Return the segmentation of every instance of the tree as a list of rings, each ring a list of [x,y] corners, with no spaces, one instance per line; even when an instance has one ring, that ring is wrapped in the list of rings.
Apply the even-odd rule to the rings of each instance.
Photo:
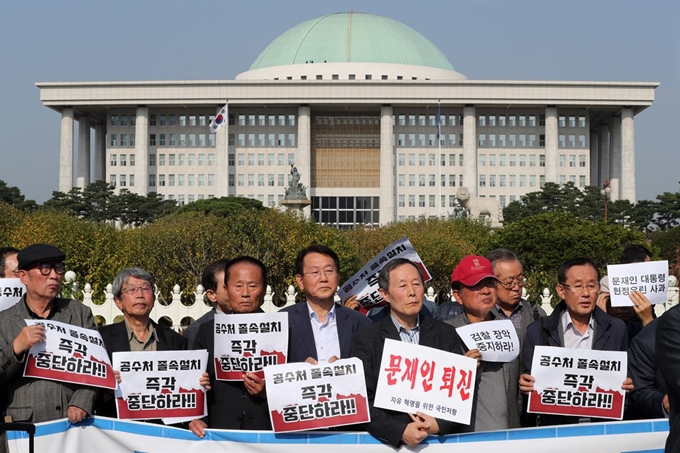
[[[630,244],[647,244],[643,234],[614,223],[592,222],[575,217],[567,213],[544,213],[519,220],[497,231],[492,238],[490,246],[510,249],[518,255],[523,263],[528,280],[527,289],[535,299],[546,286],[552,291],[557,281],[557,270],[565,259],[581,256],[587,256],[599,266],[601,271],[606,270],[606,265],[617,263],[624,246]]]
[[[264,209],[262,203],[258,200],[242,197],[222,197],[210,199],[198,200],[194,202],[186,204],[178,209],[176,212],[178,215],[188,212],[200,212],[204,214],[209,214],[221,217],[240,213],[247,209]]]
[[[37,203],[33,200],[26,200],[20,189],[14,186],[8,186],[6,182],[0,179],[0,201],[21,210],[27,211],[31,211],[37,208]]]

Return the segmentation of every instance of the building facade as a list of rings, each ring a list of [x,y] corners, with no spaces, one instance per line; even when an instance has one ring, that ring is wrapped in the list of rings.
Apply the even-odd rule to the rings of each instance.
[[[420,34],[399,22],[366,13],[333,14],[301,23],[284,33],[259,55],[249,70],[230,80],[185,81],[37,83],[43,104],[61,113],[60,192],[103,179],[120,189],[142,194],[157,192],[182,204],[205,198],[239,196],[258,199],[266,206],[278,205],[287,186],[291,163],[297,167],[312,203],[310,213],[320,222],[343,228],[364,224],[374,225],[426,216],[446,216],[454,211],[456,190],[465,185],[473,195],[497,198],[503,206],[547,182],[602,186],[606,179],[611,183],[612,199],[635,200],[634,116],[652,104],[657,83],[633,82],[516,81],[470,80],[456,71],[438,49]],[[213,135],[208,126],[214,114],[227,102],[229,106],[228,123]]]

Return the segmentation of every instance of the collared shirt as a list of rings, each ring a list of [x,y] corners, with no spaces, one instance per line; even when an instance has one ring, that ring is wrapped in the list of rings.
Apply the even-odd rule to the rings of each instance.
[[[416,326],[409,330],[403,327],[390,312],[390,316],[397,330],[402,341],[408,343],[415,344],[419,344],[419,321],[420,315],[417,316],[416,322]]]
[[[307,305],[309,314],[316,347],[318,361],[327,361],[332,357],[342,358],[341,355],[338,335],[335,303],[327,314],[325,323],[322,323],[317,315],[313,310],[307,301]]]
[[[157,351],[157,336],[153,324],[149,323],[149,332],[147,340],[143,342],[138,339],[135,334],[130,328],[126,322],[125,324],[127,333],[131,352],[152,351]]]
[[[563,338],[565,348],[576,349],[583,349],[588,350],[592,349],[594,333],[595,323],[593,316],[591,315],[586,332],[583,334],[576,329],[568,310],[566,310],[562,313],[560,325],[563,326],[564,331]]]
[[[521,333],[522,327],[522,314],[524,307],[523,303],[521,299],[508,317],[500,306],[496,305],[499,316],[501,319],[510,320],[518,333]]]

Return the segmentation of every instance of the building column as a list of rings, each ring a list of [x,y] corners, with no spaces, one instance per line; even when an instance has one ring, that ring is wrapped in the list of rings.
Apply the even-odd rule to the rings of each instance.
[[[635,157],[634,136],[634,114],[632,108],[624,108],[621,113],[621,132],[622,162],[620,190],[621,199],[627,199],[632,203],[636,203]]]
[[[74,112],[72,108],[64,108],[62,111],[61,125],[60,148],[59,189],[59,191],[65,193],[69,192],[73,187],[73,170],[74,148]]]
[[[599,150],[598,135],[596,131],[592,131],[590,134],[590,157],[589,161],[590,169],[590,174],[589,176],[590,180],[586,185],[600,186],[601,184],[599,180]]]
[[[79,135],[77,164],[76,187],[83,189],[89,185],[91,181],[90,172],[90,122],[89,117],[82,115],[79,119]]]
[[[94,164],[94,181],[105,180],[106,176],[106,124],[98,123],[95,127]]]
[[[545,181],[547,182],[558,183],[558,133],[557,112],[557,108],[553,107],[546,107],[545,112]]]
[[[135,167],[134,171],[135,177],[135,187],[130,191],[146,197],[149,188],[148,183],[148,169],[149,165],[148,146],[149,135],[148,128],[148,108],[144,106],[138,106],[136,110],[135,143]]]
[[[609,123],[610,129],[611,154],[610,169],[611,179],[610,177],[611,197],[612,201],[615,201],[621,198],[621,190],[620,186],[621,178],[622,156],[621,116],[614,116]]]
[[[601,189],[605,181],[610,178],[610,151],[609,126],[606,124],[599,126],[598,133],[598,156],[599,162],[598,170],[599,172],[598,185]]]
[[[382,106],[381,111],[380,163],[380,224],[384,225],[390,222],[396,221],[395,202],[395,167],[393,135],[393,108],[390,106]]]
[[[477,156],[477,144],[478,142],[476,128],[476,109],[474,105],[465,105],[463,112],[463,151],[464,159],[463,172],[465,180],[465,186],[468,188],[470,196],[477,196],[478,191]]]
[[[298,130],[297,149],[295,165],[300,175],[300,181],[307,189],[307,197],[311,200],[312,195],[311,184],[311,116],[311,110],[309,106],[300,106],[298,110]]]
[[[225,197],[231,195],[236,195],[236,180],[234,179],[234,187],[230,188],[228,184],[229,173],[233,174],[236,179],[234,168],[229,169],[228,160],[229,149],[228,145],[229,115],[227,110],[227,116],[223,125],[215,134],[215,151],[216,155],[215,180],[215,198]],[[224,106],[217,107],[216,115]],[[208,183],[206,181],[206,188]],[[266,202],[262,204],[267,205]]]

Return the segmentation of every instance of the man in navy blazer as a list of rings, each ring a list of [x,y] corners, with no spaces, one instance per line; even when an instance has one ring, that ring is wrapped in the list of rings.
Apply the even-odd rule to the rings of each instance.
[[[115,304],[123,314],[123,321],[98,328],[111,361],[113,352],[187,350],[187,339],[167,327],[158,324],[149,318],[155,302],[155,280],[151,274],[139,268],[126,268],[119,272],[113,281],[112,288]],[[117,413],[111,393],[103,393],[96,414],[115,418]]]
[[[680,453],[680,306],[675,306],[661,316],[657,326],[656,335],[656,347],[659,367],[665,379],[670,408],[670,432],[666,442],[666,453]]]
[[[368,432],[395,448],[399,448],[402,443],[414,448],[431,434],[449,434],[463,431],[466,426],[418,412],[410,414],[374,407],[374,402],[380,370],[380,366],[386,338],[430,347],[463,355],[463,349],[461,341],[454,327],[443,322],[419,314],[423,304],[424,292],[424,281],[419,267],[407,259],[399,258],[389,262],[381,269],[378,279],[380,295],[389,303],[389,315],[361,332],[356,338],[354,345],[355,355],[363,361],[371,419],[367,426]]]
[[[372,325],[372,321],[358,312],[335,303],[334,298],[339,282],[339,260],[337,254],[329,248],[321,245],[312,245],[299,252],[296,261],[296,279],[299,289],[305,292],[307,300],[286,308],[281,312],[287,312],[289,317],[289,341],[288,362],[306,362],[330,361],[353,356],[351,349],[353,340],[357,332],[366,327]]]

